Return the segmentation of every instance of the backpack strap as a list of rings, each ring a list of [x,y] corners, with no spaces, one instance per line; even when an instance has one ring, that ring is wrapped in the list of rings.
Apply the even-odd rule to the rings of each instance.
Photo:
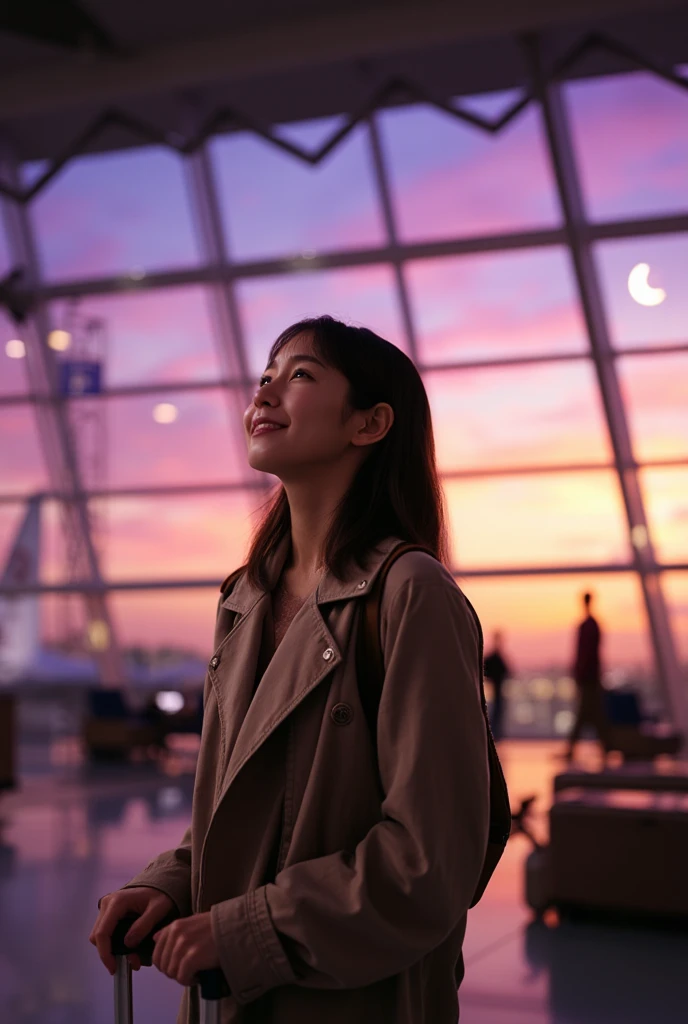
[[[421,551],[436,557],[428,548],[411,543],[401,543],[389,554],[377,576],[374,585],[363,599],[357,641],[356,662],[359,697],[364,711],[377,761],[377,716],[384,682],[385,668],[380,636],[381,602],[385,582],[390,569],[398,558],[411,551]],[[490,821],[487,847],[482,870],[474,896],[470,906],[474,906],[481,897],[506,845],[511,830],[511,813],[507,788],[490,725],[484,689],[483,674],[484,647],[482,629],[476,612],[468,599],[463,595],[476,626],[479,638],[480,685],[481,704],[486,728],[489,772]]]

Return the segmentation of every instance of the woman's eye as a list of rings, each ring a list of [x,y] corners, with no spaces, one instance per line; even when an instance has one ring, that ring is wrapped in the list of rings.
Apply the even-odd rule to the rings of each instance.
[[[308,377],[312,377],[304,369],[298,368],[300,369],[296,369],[292,375],[292,380],[298,374],[302,374]],[[267,383],[272,379],[268,376],[264,376],[259,379],[258,387],[262,387]]]

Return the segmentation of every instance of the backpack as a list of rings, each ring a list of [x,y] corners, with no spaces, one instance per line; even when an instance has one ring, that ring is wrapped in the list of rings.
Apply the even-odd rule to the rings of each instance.
[[[435,557],[428,549],[418,545],[401,543],[388,555],[369,592],[362,600],[361,617],[356,654],[357,678],[360,698],[375,750],[377,716],[384,679],[384,665],[380,634],[380,610],[382,593],[387,575],[395,561],[409,551],[422,551]],[[468,599],[463,595],[478,631],[479,647],[481,702],[486,729],[488,753],[490,814],[488,840],[483,866],[470,908],[475,906],[480,899],[504,851],[511,830],[511,813],[508,792],[489,722],[483,679],[483,661],[484,649],[482,629],[477,614]]]
[[[384,664],[380,635],[380,610],[382,593],[387,575],[395,561],[409,551],[421,551],[435,557],[426,547],[402,542],[388,555],[368,593],[361,600],[361,618],[356,653],[356,669],[359,697],[365,716],[376,756],[377,715],[384,681]],[[468,599],[463,595],[476,626],[479,637],[479,651],[481,702],[486,729],[488,750],[490,811],[488,841],[481,873],[470,907],[475,906],[480,899],[504,851],[511,830],[511,812],[507,787],[490,727],[483,683],[483,666],[484,650],[482,629],[477,615]],[[221,601],[225,599],[236,581],[246,568],[242,566],[223,581]]]

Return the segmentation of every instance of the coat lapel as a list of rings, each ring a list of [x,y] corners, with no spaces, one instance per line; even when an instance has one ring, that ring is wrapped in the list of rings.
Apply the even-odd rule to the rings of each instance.
[[[376,549],[366,567],[352,564],[342,581],[327,572],[315,593],[306,601],[293,620],[285,637],[269,663],[252,697],[267,616],[271,617],[271,593],[259,590],[242,577],[221,607],[239,613],[235,626],[216,651],[222,659],[231,659],[231,686],[216,694],[229,756],[221,798],[225,795],[240,770],[279,725],[342,661],[342,654],[328,627],[320,607],[336,601],[362,597],[367,591],[388,552],[398,541],[391,538]],[[277,582],[288,553],[288,542],[284,542],[271,560],[267,573],[270,589]]]

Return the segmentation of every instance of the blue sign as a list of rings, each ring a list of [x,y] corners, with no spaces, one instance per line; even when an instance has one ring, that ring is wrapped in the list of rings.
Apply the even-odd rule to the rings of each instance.
[[[60,391],[63,396],[68,397],[83,395],[99,395],[102,389],[101,380],[101,363],[96,361],[80,360],[61,360],[59,365],[60,375]]]

